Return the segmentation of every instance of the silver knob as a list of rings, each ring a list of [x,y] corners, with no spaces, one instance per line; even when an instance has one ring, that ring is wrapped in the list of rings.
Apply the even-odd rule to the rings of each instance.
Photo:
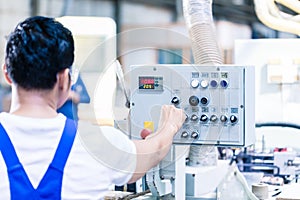
[[[183,138],[187,138],[188,136],[188,132],[184,131],[183,133],[182,131],[181,137]]]
[[[198,118],[198,115],[194,114],[191,116],[191,121],[195,121],[194,122],[198,120],[199,116]]]
[[[199,135],[196,131],[192,132],[191,137],[191,138],[196,139],[197,139]]]
[[[227,122],[227,116],[223,115],[220,116],[220,121],[224,123]]]
[[[210,118],[211,123],[212,122],[216,122],[218,119],[219,118],[215,115],[212,115]]]

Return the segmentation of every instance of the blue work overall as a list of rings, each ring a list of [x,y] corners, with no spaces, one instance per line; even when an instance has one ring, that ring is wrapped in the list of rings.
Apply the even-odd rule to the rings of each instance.
[[[9,137],[1,124],[0,125],[0,148],[3,157],[6,164],[9,180],[10,186],[10,194],[12,200],[41,200],[47,199],[56,200],[61,199],[61,194],[63,173],[65,165],[72,147],[73,143],[76,133],[76,125],[74,121],[67,119],[61,138],[53,159],[48,168],[45,174],[36,189],[32,185],[24,169],[17,156],[14,148]]]

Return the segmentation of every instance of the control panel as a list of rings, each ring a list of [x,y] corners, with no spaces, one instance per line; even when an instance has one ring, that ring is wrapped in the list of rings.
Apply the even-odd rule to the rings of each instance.
[[[154,133],[159,125],[160,109],[163,104],[171,104],[184,110],[187,117],[185,123],[175,136],[173,140],[173,144],[208,144],[220,146],[247,146],[254,143],[255,139],[255,112],[254,106],[255,98],[255,89],[254,67],[248,66],[239,66],[227,65],[213,66],[191,65],[142,65],[137,66],[131,66],[130,73],[130,90],[131,94],[130,117],[130,132],[132,139],[140,139],[140,133],[143,128],[151,129]]]

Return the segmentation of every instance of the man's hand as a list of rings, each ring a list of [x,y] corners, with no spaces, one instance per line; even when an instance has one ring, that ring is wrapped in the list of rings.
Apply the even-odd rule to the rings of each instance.
[[[175,131],[174,134],[180,129],[186,118],[186,115],[182,109],[179,109],[172,105],[163,105],[161,109],[160,122],[159,120],[158,130],[168,127],[169,130],[174,129],[173,131]]]
[[[160,120],[159,119],[158,130],[159,130],[166,127],[164,126],[167,126],[171,132],[171,130],[175,131],[174,134],[180,129],[182,125],[186,118],[186,116],[183,111],[183,110],[176,108],[172,105],[163,105],[161,109]],[[144,139],[149,136],[152,132],[151,130],[147,129],[143,129],[140,134],[141,138]]]
[[[143,129],[140,134],[141,138],[144,139],[152,133],[152,131],[148,129]]]
[[[150,134],[152,130],[144,129],[141,132],[141,137],[146,140],[135,140],[134,142],[136,146],[137,158],[137,164],[136,169],[132,177],[129,182],[130,183],[134,182],[140,178],[150,169],[158,164],[167,154],[172,144],[174,135],[178,132],[185,120],[186,116],[183,110],[177,108],[172,105],[163,105],[161,109],[161,113],[158,128],[155,132],[156,133]]]

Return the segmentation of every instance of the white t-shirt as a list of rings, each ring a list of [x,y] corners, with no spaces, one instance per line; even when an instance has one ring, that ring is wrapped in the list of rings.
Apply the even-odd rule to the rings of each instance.
[[[83,123],[79,122],[78,131],[71,151],[65,167],[62,186],[62,199],[102,199],[112,184],[119,185],[123,185],[127,183],[132,176],[136,166],[136,151],[134,143],[127,138],[127,136],[120,131],[112,127],[101,127],[87,123]],[[40,119],[17,116],[6,113],[0,113],[0,122],[8,134],[19,158],[34,188],[36,188],[44,175],[49,165],[52,160],[62,134],[65,123],[66,117],[60,113],[56,118],[46,119]],[[9,183],[6,166],[3,159],[2,155],[0,155],[0,198],[5,200],[10,199]]]

